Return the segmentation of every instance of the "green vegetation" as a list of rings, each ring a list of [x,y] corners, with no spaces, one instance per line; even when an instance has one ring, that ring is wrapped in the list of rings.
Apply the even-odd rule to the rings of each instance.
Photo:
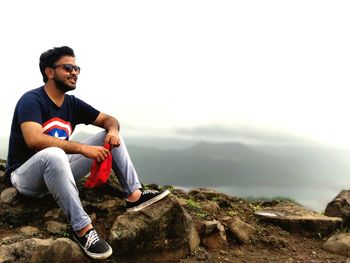
[[[205,212],[197,212],[196,215],[201,218],[204,219],[208,219],[209,217],[209,215]]]
[[[254,212],[258,210],[261,210],[263,208],[258,204],[254,204],[250,203],[249,205],[253,210]]]
[[[201,209],[201,206],[193,199],[189,199],[188,201],[187,199],[186,206],[188,208],[196,211]]]
[[[234,210],[231,210],[227,212],[227,215],[231,216],[231,217],[239,215],[238,214],[238,212]]]

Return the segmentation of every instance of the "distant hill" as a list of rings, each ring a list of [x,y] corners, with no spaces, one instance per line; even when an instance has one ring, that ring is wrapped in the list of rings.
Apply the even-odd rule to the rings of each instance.
[[[334,198],[341,189],[350,189],[350,172],[349,153],[339,149],[314,145],[293,144],[276,146],[246,145],[239,143],[225,143],[199,142],[190,147],[179,150],[163,150],[130,144],[128,146],[129,151],[142,182],[149,183],[156,183],[162,185],[173,185],[189,189],[195,187],[209,187],[229,194],[243,197],[264,198],[290,198],[311,209],[322,211],[327,203]]]
[[[161,184],[186,185],[225,186],[232,185],[245,186],[249,185],[272,186],[325,186],[333,178],[345,178],[350,175],[350,168],[345,157],[345,153],[334,149],[330,150],[316,147],[289,146],[264,148],[244,145],[240,143],[217,143],[201,142],[189,148],[181,150],[161,150],[129,145],[129,150],[136,167],[146,182],[157,182]],[[334,185],[338,184],[335,179]]]

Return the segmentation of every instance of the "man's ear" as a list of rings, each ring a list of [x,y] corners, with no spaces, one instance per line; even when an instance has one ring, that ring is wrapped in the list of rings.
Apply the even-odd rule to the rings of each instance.
[[[45,70],[44,69],[46,76],[47,74],[48,79],[55,77],[54,76],[54,69],[50,67],[46,67]]]

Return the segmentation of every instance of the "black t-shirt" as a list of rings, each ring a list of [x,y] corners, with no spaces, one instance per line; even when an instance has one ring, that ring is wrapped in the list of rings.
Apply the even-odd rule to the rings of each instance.
[[[96,119],[99,113],[100,112],[88,104],[72,95],[65,95],[64,101],[61,107],[58,107],[49,97],[45,91],[43,86],[42,87],[26,92],[20,99],[16,105],[12,121],[8,155],[7,160],[7,165],[6,174],[9,174],[20,166],[37,152],[30,149],[26,144],[20,127],[21,123],[28,121],[36,122],[43,126],[43,133],[62,139],[68,140],[76,125],[83,123],[87,125],[93,123]]]

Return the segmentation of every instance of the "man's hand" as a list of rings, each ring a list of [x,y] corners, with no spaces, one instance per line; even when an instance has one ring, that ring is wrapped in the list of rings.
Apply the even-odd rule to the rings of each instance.
[[[105,148],[102,146],[96,146],[86,145],[82,145],[81,154],[88,158],[96,159],[99,162],[105,160],[109,153],[109,150]]]
[[[120,128],[118,120],[113,117],[108,115],[101,112],[97,117],[93,124],[94,125],[102,128],[106,130],[107,133],[105,138],[104,143],[109,143],[111,146],[111,148],[120,146],[121,142],[120,136],[119,133],[119,128]]]
[[[117,147],[119,147],[121,142],[120,139],[120,137],[118,131],[114,130],[110,131],[108,131],[105,138],[104,143],[108,143],[110,144],[112,148]]]

